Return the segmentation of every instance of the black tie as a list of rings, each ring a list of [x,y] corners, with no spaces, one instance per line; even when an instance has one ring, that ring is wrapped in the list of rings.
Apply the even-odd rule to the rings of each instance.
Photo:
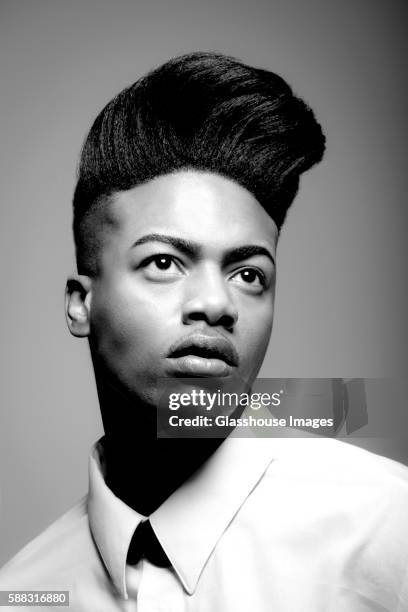
[[[171,563],[164,551],[152,528],[149,520],[147,520],[139,523],[139,524],[134,533],[128,550],[127,563],[131,565],[135,565],[139,562],[141,558],[145,558],[153,564],[159,567],[167,567],[171,566]]]

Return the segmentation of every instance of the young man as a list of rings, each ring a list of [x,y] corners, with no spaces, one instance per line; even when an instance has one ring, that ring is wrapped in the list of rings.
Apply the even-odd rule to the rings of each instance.
[[[222,388],[237,379],[250,387],[262,363],[271,332],[274,300],[276,242],[287,210],[297,192],[300,174],[322,158],[325,140],[313,114],[280,77],[219,54],[196,53],[171,60],[115,97],[98,116],[84,144],[74,199],[74,226],[78,271],[67,282],[66,312],[69,329],[76,336],[89,338],[105,433],[90,455],[88,496],[24,549],[0,573],[0,589],[69,591],[72,611],[111,612],[119,610],[300,612],[408,610],[407,572],[408,564],[407,530],[408,480],[405,467],[334,440],[284,439],[157,439],[156,410],[169,381],[189,390],[189,379],[215,380]]]

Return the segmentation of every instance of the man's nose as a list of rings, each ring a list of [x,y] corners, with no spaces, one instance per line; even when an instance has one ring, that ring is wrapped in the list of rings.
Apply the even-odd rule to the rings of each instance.
[[[237,322],[238,316],[238,310],[233,300],[226,280],[223,273],[214,266],[204,266],[200,271],[196,271],[187,282],[186,288],[185,301],[183,307],[183,323],[188,324],[203,320],[212,326],[222,326],[227,329],[231,330]]]

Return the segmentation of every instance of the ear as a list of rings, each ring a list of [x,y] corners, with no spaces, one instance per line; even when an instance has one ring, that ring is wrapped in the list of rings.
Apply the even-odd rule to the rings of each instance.
[[[71,334],[77,337],[85,337],[89,335],[90,331],[90,311],[92,291],[92,281],[90,277],[83,275],[73,275],[67,279],[65,298],[65,311],[67,324]]]

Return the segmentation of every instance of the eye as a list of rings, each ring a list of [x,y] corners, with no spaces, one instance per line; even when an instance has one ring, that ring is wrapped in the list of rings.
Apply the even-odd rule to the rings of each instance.
[[[148,257],[143,263],[142,261],[142,266],[147,273],[151,276],[157,277],[170,276],[177,276],[182,274],[181,266],[176,260],[173,256],[165,254],[158,254]]]
[[[244,268],[235,273],[231,278],[234,282],[245,285],[252,288],[256,289],[260,289],[266,287],[266,281],[265,277],[261,271],[254,268]]]

